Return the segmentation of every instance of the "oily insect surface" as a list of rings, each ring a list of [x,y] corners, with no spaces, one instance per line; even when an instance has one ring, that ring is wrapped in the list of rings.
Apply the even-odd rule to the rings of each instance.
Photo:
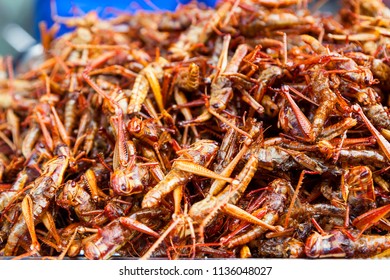
[[[94,11],[80,18],[56,18],[56,24],[49,29],[42,25],[42,43],[45,51],[40,60],[14,70],[10,57],[0,58],[0,256],[19,259],[24,257],[109,259],[115,257],[146,258],[235,258],[239,257],[294,258],[356,258],[387,257],[390,249],[389,194],[390,130],[389,104],[390,74],[389,50],[390,10],[380,1],[342,1],[340,11],[332,16],[308,9],[301,1],[237,1],[220,1],[216,8],[204,8],[193,3],[179,7],[175,12],[123,14],[108,20],[99,19]],[[53,40],[60,23],[71,27],[75,30]]]

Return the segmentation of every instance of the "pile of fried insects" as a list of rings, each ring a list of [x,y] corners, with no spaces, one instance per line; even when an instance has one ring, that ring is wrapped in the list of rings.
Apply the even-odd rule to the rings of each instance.
[[[109,19],[100,19],[95,12],[72,18],[55,17],[56,24],[49,28],[41,24],[44,54],[23,70],[14,71],[10,57],[0,58],[0,256],[18,259],[27,257],[108,259],[117,257],[146,259],[153,258],[370,258],[388,257],[390,250],[390,185],[390,118],[388,93],[390,89],[390,10],[380,1],[345,1],[334,15],[319,12],[318,7],[299,0],[231,0],[219,2],[216,8],[208,8],[196,3],[181,6],[174,12],[121,14]],[[56,32],[62,24],[75,29],[55,39]]]

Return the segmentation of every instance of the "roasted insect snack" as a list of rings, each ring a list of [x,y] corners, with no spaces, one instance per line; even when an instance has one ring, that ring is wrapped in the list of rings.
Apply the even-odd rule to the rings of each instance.
[[[0,58],[0,256],[18,259],[27,257],[56,259],[71,258],[103,259],[122,258],[301,258],[359,258],[388,257],[390,250],[390,114],[389,110],[390,70],[389,50],[390,10],[380,1],[342,1],[340,11],[332,15],[317,10],[318,5],[308,5],[307,1],[230,0],[219,2],[216,8],[208,8],[194,2],[180,7],[174,12],[121,14],[109,19],[100,19],[94,11],[82,17],[68,18],[55,17],[56,24],[49,29],[42,25],[42,42],[45,52],[39,60],[14,69],[12,58]],[[70,32],[53,40],[60,23],[74,29]]]

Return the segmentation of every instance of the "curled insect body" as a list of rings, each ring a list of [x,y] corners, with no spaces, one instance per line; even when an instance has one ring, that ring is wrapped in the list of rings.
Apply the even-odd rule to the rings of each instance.
[[[250,248],[255,252],[257,257],[278,258],[303,258],[306,256],[304,251],[305,247],[305,244],[298,240],[294,238],[290,237],[275,237],[277,238],[263,239],[259,239],[254,241],[250,243]]]
[[[19,239],[29,231],[29,227],[33,227],[41,221],[43,215],[50,205],[53,197],[55,196],[56,192],[63,180],[64,173],[68,166],[69,158],[64,155],[60,155],[47,162],[42,175],[33,182],[34,186],[29,194],[32,204],[32,221],[26,220],[21,214],[12,228],[5,247],[4,250],[4,254],[8,256],[15,255]]]
[[[345,169],[342,176],[341,188],[344,200],[347,201],[350,194],[353,196],[358,196],[362,199],[366,199],[368,200],[375,201],[375,197],[374,184],[371,169],[367,166],[356,166],[354,167]]]
[[[389,84],[388,80],[390,73],[390,68],[385,62],[380,59],[378,59],[373,56],[365,54],[362,52],[349,52],[344,55],[352,59],[359,65],[364,65],[369,67],[373,74],[375,78],[377,78],[380,82],[380,86],[386,88],[388,88]]]
[[[195,63],[191,63],[184,71],[180,72],[176,82],[179,88],[179,89],[183,90],[187,92],[193,92],[197,90],[198,90],[199,86],[200,74],[199,66]]]
[[[85,186],[83,180],[77,182],[69,180],[64,185],[59,193],[57,201],[57,205],[58,205],[66,209],[74,209],[75,213],[79,220],[87,224],[93,219],[93,214],[87,214],[97,210],[97,206],[96,202],[92,199],[91,195],[85,190]]]
[[[233,90],[231,86],[231,82],[229,78],[220,74],[216,79],[215,82],[211,84],[210,105],[211,108],[219,112],[225,109],[233,94]],[[240,45],[237,49],[234,55],[229,63],[224,70],[225,73],[236,73],[241,62],[243,58],[247,52],[247,45]]]
[[[2,213],[3,209],[5,209],[12,200],[18,193],[20,191],[24,188],[28,179],[28,175],[26,171],[24,172],[20,172],[17,177],[15,181],[9,189],[1,192],[0,195],[0,213]]]
[[[148,185],[149,177],[150,176],[148,168],[143,166],[139,164],[135,164],[131,169],[119,169],[113,172],[110,179],[112,188],[115,194],[125,196],[134,195],[132,194],[142,193],[144,190],[144,186]]]
[[[330,113],[334,108],[336,104],[337,98],[336,94],[330,89],[329,84],[329,79],[325,76],[323,72],[317,69],[311,77],[313,85],[313,90],[315,95],[319,98],[320,102],[319,106],[315,112],[313,119],[313,131],[314,137],[317,137],[322,131],[325,123]]]
[[[173,167],[170,172],[152,189],[144,196],[142,203],[142,207],[152,207],[159,204],[162,198],[176,188],[182,186],[186,185],[187,181],[188,183],[194,175]],[[216,142],[209,140],[200,140],[192,144],[187,150],[181,151],[182,155],[178,159],[185,160],[189,160],[200,165],[207,167],[211,162],[214,158],[218,149]]]
[[[193,24],[183,32],[175,43],[169,49],[175,57],[180,57],[185,58],[191,56],[191,52],[195,49],[198,44],[205,44],[217,26],[223,21],[227,22],[229,18],[230,12],[233,6],[233,4],[229,2],[223,2],[217,9],[215,13],[211,13],[210,11],[206,11],[198,15],[205,19],[197,24]]]
[[[339,156],[340,156],[339,160],[342,162],[348,162],[354,165],[361,165],[368,164],[373,166],[380,167],[384,165],[387,161],[385,157],[381,151],[370,149],[361,150],[347,149],[341,149]]]
[[[164,14],[160,21],[158,25],[158,30],[161,31],[183,31],[188,28],[191,24],[191,22],[189,18],[183,13],[184,14],[178,14],[178,15],[167,13],[168,14]]]
[[[323,236],[316,232],[309,236],[305,245],[305,252],[307,257],[312,258],[369,258],[390,248],[389,236],[385,235],[384,236],[378,235],[362,235],[355,240],[351,240],[349,236],[344,233],[340,230],[332,230]]]
[[[141,112],[141,107],[145,100],[149,90],[151,88],[155,96],[157,102],[161,111],[163,110],[162,98],[161,93],[159,81],[163,76],[164,72],[163,67],[167,62],[164,58],[160,57],[158,61],[148,64],[145,68],[141,70],[138,76],[136,77],[132,92],[128,106],[127,111],[128,114],[133,114]]]
[[[270,225],[275,225],[278,221],[281,214],[285,210],[287,198],[290,192],[291,186],[288,181],[281,179],[276,179],[270,183],[269,190],[267,190],[263,193],[264,201],[262,207],[266,213],[264,215],[261,219],[264,222]],[[229,238],[225,238],[221,240],[222,244],[230,248],[249,243],[249,242],[258,238],[266,232],[266,228],[259,226],[255,225],[250,229],[246,232],[240,234]]]
[[[58,26],[49,29],[41,25],[45,55],[26,72],[13,64],[10,58],[0,58],[0,256],[21,258],[35,256],[61,259],[65,256],[98,259],[121,257],[161,258],[300,257],[310,258],[323,256],[368,257],[375,255],[375,243],[381,256],[388,256],[389,215],[390,113],[389,11],[381,1],[342,1],[339,17],[318,11],[312,14],[303,0],[229,0],[218,3],[215,8],[197,4],[179,5],[175,12],[122,14],[115,11],[115,17],[102,20],[95,11],[81,17],[66,19],[56,16],[55,21],[75,27],[73,31],[59,37],[53,36]]]

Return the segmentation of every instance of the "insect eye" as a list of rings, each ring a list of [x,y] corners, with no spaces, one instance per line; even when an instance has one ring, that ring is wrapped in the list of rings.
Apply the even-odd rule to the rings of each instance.
[[[124,192],[128,191],[127,190],[127,188],[125,184],[124,183],[120,185],[120,189]]]

